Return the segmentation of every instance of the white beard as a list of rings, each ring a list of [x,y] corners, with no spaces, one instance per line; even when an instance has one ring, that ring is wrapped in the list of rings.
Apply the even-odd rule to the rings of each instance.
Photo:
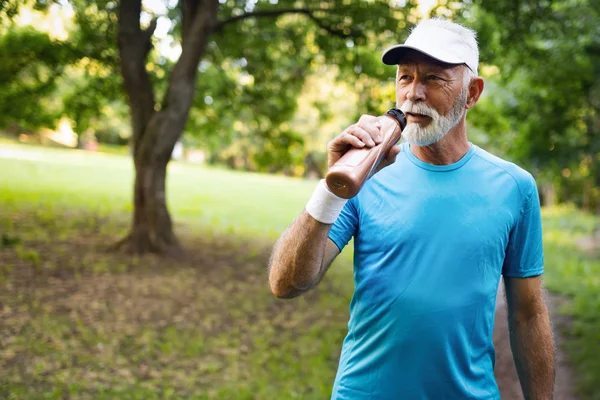
[[[403,139],[411,144],[419,146],[427,146],[437,142],[447,135],[446,134],[458,124],[463,116],[468,95],[468,86],[463,89],[453,105],[452,109],[445,115],[441,115],[434,109],[421,102],[415,103],[409,100],[405,101],[400,108],[402,112],[407,113],[407,112],[429,116],[432,120],[425,128],[418,123],[408,123],[402,133]]]

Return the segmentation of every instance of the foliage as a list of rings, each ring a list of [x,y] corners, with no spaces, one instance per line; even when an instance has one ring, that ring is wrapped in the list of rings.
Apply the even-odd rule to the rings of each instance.
[[[118,55],[116,47],[117,39],[117,3],[113,1],[90,1],[71,0],[70,3],[74,10],[74,28],[70,35],[70,40],[80,56],[79,60],[68,72],[68,81],[62,95],[62,99],[65,114],[69,116],[74,123],[74,130],[81,135],[89,129],[96,131],[98,138],[104,142],[113,143],[118,140],[113,134],[109,140],[102,140],[103,125],[106,125],[106,112],[119,115],[121,119],[126,118],[126,106],[124,97],[122,93],[122,81],[118,68]],[[128,138],[130,135],[119,135]]]
[[[496,142],[505,141],[508,155],[546,181],[555,183],[560,200],[571,200],[591,208],[600,205],[600,76],[600,27],[597,22],[600,17],[600,9],[597,2],[582,0],[565,0],[559,2],[541,1],[510,1],[480,2],[463,15],[479,33],[482,62],[499,67],[499,72],[492,78],[497,87],[491,93],[479,117],[480,122],[486,118],[481,114],[492,112],[483,125]],[[584,193],[584,197],[574,196],[574,192]]]
[[[55,1],[51,0],[5,0],[0,3],[0,26],[3,34],[8,26],[9,28],[12,23],[12,20],[18,15],[22,8],[27,7],[40,11],[45,11]]]
[[[303,172],[303,163],[307,154],[306,137],[311,133],[294,130],[289,123],[297,109],[297,99],[307,77],[324,65],[336,65],[339,69],[338,79],[364,82],[368,75],[384,75],[384,66],[379,62],[375,68],[370,50],[381,46],[403,22],[409,6],[402,9],[392,9],[386,1],[379,1],[370,3],[331,1],[305,3],[294,1],[275,2],[259,1],[249,10],[247,2],[227,2],[220,10],[222,20],[247,12],[259,13],[291,8],[316,10],[311,18],[301,13],[284,15],[277,19],[264,17],[247,19],[235,24],[226,25],[223,31],[216,34],[202,63],[198,84],[198,96],[186,131],[203,132],[201,142],[214,152],[211,162],[223,162],[233,167],[257,171],[282,172],[296,176]],[[359,77],[354,71],[366,70]],[[354,115],[346,115],[349,121]]]
[[[72,58],[72,52],[66,44],[53,40],[46,34],[29,27],[16,28],[16,26],[0,36],[0,99],[0,126],[5,127],[11,122],[30,129],[51,125],[59,117],[62,110],[50,103],[45,101],[56,89],[56,81],[62,72],[66,63]]]

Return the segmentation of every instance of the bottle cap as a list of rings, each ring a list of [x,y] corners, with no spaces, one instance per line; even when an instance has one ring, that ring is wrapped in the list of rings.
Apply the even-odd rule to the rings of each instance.
[[[391,108],[384,114],[390,116],[396,119],[399,123],[402,130],[404,130],[404,129],[406,125],[406,117],[404,113],[399,109],[395,108]]]

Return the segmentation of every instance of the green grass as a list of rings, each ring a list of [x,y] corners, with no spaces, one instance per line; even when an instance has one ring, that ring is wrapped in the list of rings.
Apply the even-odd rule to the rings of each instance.
[[[276,238],[302,209],[317,182],[274,176],[235,172],[222,169],[172,162],[168,168],[167,201],[175,220],[214,230],[220,233],[231,233],[245,237],[262,236]],[[0,158],[0,171],[6,171],[0,177],[0,202],[6,207],[13,207],[19,210],[26,206],[51,210],[75,210],[105,213],[125,213],[132,210],[131,191],[133,184],[133,166],[130,158],[117,155],[71,150],[52,149],[14,144],[2,144],[0,151],[14,158]]]
[[[351,252],[345,250],[318,289],[290,302],[274,299],[266,285],[266,262],[273,242],[302,209],[317,182],[237,172],[171,162],[168,173],[168,204],[189,257],[178,262],[149,256],[131,258],[103,250],[126,233],[130,217],[133,170],[131,160],[121,155],[45,148],[4,141],[0,143],[0,399],[323,399],[329,396],[348,317],[348,304],[352,291]],[[563,310],[574,318],[567,328],[569,348],[583,398],[598,399],[594,390],[600,383],[600,261],[596,255],[583,253],[574,245],[579,238],[589,235],[598,219],[567,207],[544,210],[544,220],[547,287],[572,299]]]

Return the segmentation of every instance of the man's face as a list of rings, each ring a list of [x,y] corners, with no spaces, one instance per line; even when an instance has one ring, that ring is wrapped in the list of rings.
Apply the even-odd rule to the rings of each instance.
[[[465,66],[450,66],[437,63],[423,56],[415,55],[406,59],[398,66],[396,82],[396,104],[407,116],[407,125],[402,134],[405,140],[412,144],[426,146],[434,143],[440,140],[464,118],[468,95],[468,84],[463,86]]]

